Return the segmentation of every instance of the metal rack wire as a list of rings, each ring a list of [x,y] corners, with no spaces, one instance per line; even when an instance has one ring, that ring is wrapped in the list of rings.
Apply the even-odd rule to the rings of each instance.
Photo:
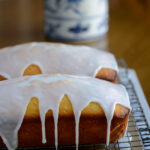
[[[117,142],[110,144],[107,148],[106,146],[101,144],[83,145],[79,145],[79,150],[106,150],[104,149],[111,150],[150,150],[150,129],[147,122],[146,118],[140,103],[139,100],[139,99],[135,90],[132,82],[128,77],[128,70],[124,68],[125,69],[121,69],[119,76],[120,83],[124,85],[126,88],[128,92],[132,109],[131,115],[130,115],[128,123],[128,129],[124,137],[117,141]],[[55,148],[45,147],[40,147],[34,148],[36,147],[33,147],[29,148],[18,148],[18,150],[34,150],[32,149],[41,150],[46,150],[48,149],[55,150]],[[74,150],[76,149],[75,146],[64,146],[57,149],[62,150]],[[4,147],[3,150],[5,150]]]
[[[128,77],[128,70],[124,68],[122,71],[120,71],[119,77],[120,81],[126,88],[128,92],[132,109],[132,110],[128,123],[128,129],[126,135],[116,143],[118,145],[118,149],[125,149],[123,148],[130,149],[140,150],[141,149],[150,150],[150,129],[148,125],[147,120],[144,113],[140,103],[136,92],[132,82]]]

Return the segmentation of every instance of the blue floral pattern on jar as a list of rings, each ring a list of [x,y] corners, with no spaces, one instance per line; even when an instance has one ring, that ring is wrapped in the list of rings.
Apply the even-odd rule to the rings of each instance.
[[[44,0],[45,26],[45,32],[47,37],[57,40],[78,41],[83,40],[87,40],[102,36],[107,33],[108,27],[108,1],[106,0]]]

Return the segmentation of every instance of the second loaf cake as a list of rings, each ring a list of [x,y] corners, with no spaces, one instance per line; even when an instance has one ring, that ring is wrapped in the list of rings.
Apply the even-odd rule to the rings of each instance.
[[[117,78],[118,67],[117,64],[116,60],[113,54],[100,50],[92,48],[85,46],[76,46],[61,44],[48,43],[44,42],[38,43],[30,43],[18,45],[1,49],[0,52],[0,80],[15,78],[21,76],[26,75],[45,74],[51,74],[58,73],[75,75],[79,75],[95,77],[113,82],[115,82]]]

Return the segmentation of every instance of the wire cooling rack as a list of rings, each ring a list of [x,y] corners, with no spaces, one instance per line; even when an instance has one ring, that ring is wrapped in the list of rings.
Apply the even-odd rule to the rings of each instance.
[[[128,123],[128,128],[126,133],[125,136],[116,142],[111,144],[107,147],[103,144],[80,145],[79,146],[79,150],[128,150],[150,150],[150,110],[147,103],[145,98],[138,80],[134,70],[128,69],[127,70],[124,64],[124,68],[120,68],[119,78],[119,82],[125,86],[128,92],[132,109],[131,115],[130,115]],[[45,147],[32,147],[28,148],[18,148],[18,150],[35,150],[33,149],[40,150],[46,150],[50,149],[51,150],[55,150],[55,148]],[[74,146],[65,146],[61,147],[58,147],[58,150],[74,150],[77,148]],[[1,148],[0,150],[5,150],[7,149]]]

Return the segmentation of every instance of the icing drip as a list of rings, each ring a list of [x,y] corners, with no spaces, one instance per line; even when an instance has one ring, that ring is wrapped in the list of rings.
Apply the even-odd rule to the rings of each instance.
[[[109,144],[110,135],[111,121],[113,117],[115,107],[115,103],[113,103],[113,105],[109,108],[107,108],[111,111],[110,112],[109,114],[105,114],[107,119],[107,132],[106,145],[107,147]]]
[[[118,71],[118,68],[117,63],[114,56],[110,53],[92,48],[84,46],[75,46],[60,44],[46,43],[42,42],[44,43],[34,43],[24,44],[7,48],[8,49],[5,48],[0,50],[0,75],[2,75],[9,79],[11,78],[18,77],[23,75],[26,68],[32,64],[36,65],[34,66],[39,66],[42,73],[45,74],[53,74],[57,73],[66,74],[77,75],[92,76],[96,76],[96,73],[102,68],[107,68],[112,69]]]
[[[107,118],[107,132],[106,145],[107,147],[109,145],[110,133],[111,122],[112,118],[108,120]]]
[[[55,132],[55,144],[56,150],[57,150],[58,144],[58,127],[57,129],[58,123],[58,108],[55,110],[57,111],[53,113],[54,118]]]
[[[58,133],[57,129],[59,104],[63,96],[64,96],[66,93],[71,101],[74,112],[75,117],[76,131],[76,140],[77,148],[78,150],[79,132],[79,121],[81,112],[91,101],[98,102],[102,107],[105,113],[107,120],[108,124],[107,131],[107,145],[109,144],[110,130],[111,122],[116,104],[120,104],[130,109],[130,105],[128,95],[125,89],[122,85],[113,84],[109,82],[98,79],[87,77],[79,77],[67,75],[62,75],[56,74],[58,75],[41,75],[24,77],[0,82],[0,115],[1,113],[0,122],[0,135],[9,150],[14,150],[17,146],[17,134],[23,120],[29,100],[33,97],[37,97],[39,100],[39,104],[40,114],[42,125],[42,142],[44,143],[46,142],[45,131],[45,114],[50,108],[53,112],[55,127],[55,143],[56,149],[58,146]]]
[[[46,143],[46,139],[45,130],[45,113],[44,113],[40,111],[40,115],[42,127],[42,143]],[[40,110],[41,110],[41,109],[40,108]]]
[[[75,121],[76,125],[75,123],[76,127],[75,128],[76,136],[75,140],[77,141],[75,141],[76,145],[76,150],[78,150],[79,138],[79,123],[81,111],[80,110],[80,115],[79,112],[76,116],[75,114]]]

